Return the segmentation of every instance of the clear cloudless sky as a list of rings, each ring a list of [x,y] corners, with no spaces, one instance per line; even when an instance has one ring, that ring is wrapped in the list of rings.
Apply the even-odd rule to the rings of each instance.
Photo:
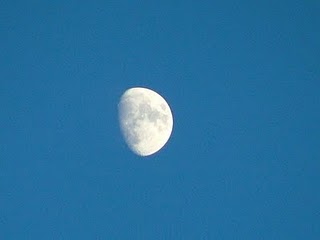
[[[201,240],[220,239],[320,239],[320,35],[320,2],[288,0],[236,1],[101,1],[32,0],[28,1],[4,0],[0,2],[0,240],[81,239],[148,239]],[[155,155],[145,158],[138,157],[129,150],[121,136],[117,115],[117,104],[122,93],[128,88],[136,86],[150,87],[166,98],[174,113],[174,128],[171,138],[164,148]]]

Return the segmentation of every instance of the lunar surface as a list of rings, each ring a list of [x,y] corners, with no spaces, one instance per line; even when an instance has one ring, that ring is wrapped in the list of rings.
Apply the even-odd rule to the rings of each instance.
[[[161,149],[166,143],[170,137],[173,127],[173,118],[171,110],[165,99],[155,92],[149,89],[137,87],[135,88],[131,88],[124,92],[121,98],[118,106],[120,127],[125,140],[130,149],[135,153],[141,156],[147,156],[155,153]]]

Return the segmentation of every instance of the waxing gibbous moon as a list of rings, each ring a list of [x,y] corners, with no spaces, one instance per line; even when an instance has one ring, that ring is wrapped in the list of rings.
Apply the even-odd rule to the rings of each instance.
[[[173,118],[171,110],[164,98],[154,91],[146,88],[136,87],[127,90],[121,97],[118,107],[120,128],[126,143],[131,150],[138,155],[143,156],[147,156],[155,153],[161,149],[167,142],[170,137],[173,127]]]

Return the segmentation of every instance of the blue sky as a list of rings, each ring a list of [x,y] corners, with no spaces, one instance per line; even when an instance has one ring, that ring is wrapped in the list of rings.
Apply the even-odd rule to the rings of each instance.
[[[0,239],[10,240],[31,239],[270,239],[320,239],[320,161],[320,96],[320,4],[316,1],[115,1],[12,1],[0,3],[0,203]],[[117,104],[122,93],[128,88],[136,86],[148,87],[160,93],[170,103],[174,116],[174,129],[170,140],[160,152],[147,158],[139,158],[127,148],[120,133],[117,116]]]

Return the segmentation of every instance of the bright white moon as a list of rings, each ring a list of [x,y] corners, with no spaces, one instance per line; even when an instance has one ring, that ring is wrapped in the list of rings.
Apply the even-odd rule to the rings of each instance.
[[[135,88],[131,88],[124,92],[121,98],[118,106],[120,127],[125,140],[130,149],[135,153],[141,156],[148,156],[160,150],[166,143],[170,137],[173,126],[173,117],[169,106],[163,97],[150,89],[137,87]]]

